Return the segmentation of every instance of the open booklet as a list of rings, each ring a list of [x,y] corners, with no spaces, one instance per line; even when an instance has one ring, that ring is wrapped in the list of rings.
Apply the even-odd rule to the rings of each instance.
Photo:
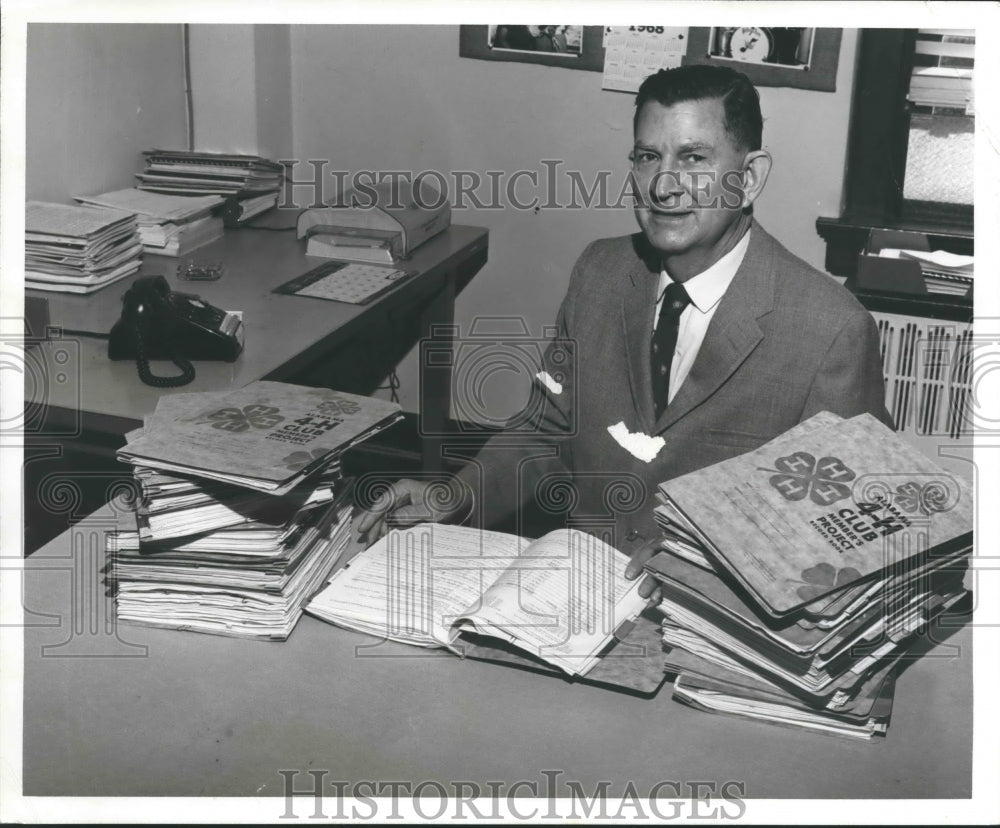
[[[405,643],[430,647],[445,647],[461,655],[465,653],[464,633],[503,641],[573,676],[586,676],[600,661],[601,655],[644,609],[646,602],[638,593],[640,580],[625,580],[626,555],[581,530],[560,529],[533,541],[498,532],[435,524],[424,524],[391,533],[353,559],[347,568],[338,572],[306,608],[309,613],[337,625]]]

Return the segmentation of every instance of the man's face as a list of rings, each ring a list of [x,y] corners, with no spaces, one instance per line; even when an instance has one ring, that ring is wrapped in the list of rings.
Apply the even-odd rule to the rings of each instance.
[[[725,128],[723,102],[717,98],[678,102],[668,107],[654,101],[646,102],[640,111],[636,127],[632,170],[642,201],[636,209],[637,220],[651,245],[662,253],[667,261],[685,262],[694,267],[692,274],[708,267],[730,249],[741,229],[739,222],[742,204],[740,188],[745,151],[737,147]]]

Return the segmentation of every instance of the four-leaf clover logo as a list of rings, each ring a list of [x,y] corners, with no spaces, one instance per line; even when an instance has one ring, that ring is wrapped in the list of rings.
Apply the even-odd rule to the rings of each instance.
[[[829,563],[823,562],[801,571],[802,585],[797,588],[797,593],[802,600],[811,601],[835,589],[847,586],[862,577],[861,573],[856,569],[850,566],[837,569]]]
[[[351,400],[341,399],[325,400],[317,406],[317,410],[327,415],[352,415],[357,413],[360,409],[360,404]]]
[[[297,471],[304,468],[313,462],[329,453],[329,449],[315,448],[310,451],[302,450],[297,450],[282,458],[285,467],[292,471]]]
[[[855,478],[855,473],[838,458],[829,456],[823,457],[818,460],[809,452],[799,451],[777,459],[774,469],[761,469],[762,471],[777,472],[770,477],[769,482],[788,501],[800,501],[807,496],[816,504],[826,506],[850,496],[852,490],[848,484]]]
[[[279,409],[275,407],[262,405],[247,405],[242,408],[232,407],[226,407],[206,415],[201,421],[210,423],[212,427],[234,433],[239,433],[247,431],[252,427],[261,429],[273,427],[285,418],[278,413]]]
[[[947,510],[949,506],[949,492],[946,485],[936,480],[923,485],[911,481],[897,487],[894,502],[904,511],[908,513],[918,513],[926,515]]]

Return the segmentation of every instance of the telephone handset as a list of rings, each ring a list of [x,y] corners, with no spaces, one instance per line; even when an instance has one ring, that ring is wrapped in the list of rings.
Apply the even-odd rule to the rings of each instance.
[[[122,314],[109,335],[109,357],[113,360],[136,359],[139,377],[145,384],[161,387],[177,387],[191,382],[196,374],[190,360],[209,360],[234,361],[243,349],[243,327],[240,315],[213,307],[195,295],[171,292],[163,276],[139,278],[124,295]],[[174,376],[156,376],[149,368],[150,359],[170,359],[182,372]]]

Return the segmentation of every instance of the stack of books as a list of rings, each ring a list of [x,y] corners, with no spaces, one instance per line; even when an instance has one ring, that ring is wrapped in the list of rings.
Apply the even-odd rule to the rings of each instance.
[[[93,196],[75,196],[76,200],[84,204],[130,212],[136,216],[138,231],[144,253],[168,256],[183,256],[195,249],[220,237],[224,230],[223,218],[212,214],[220,209],[224,200],[218,195],[198,196],[194,197],[147,192],[134,187]]]
[[[940,614],[965,609],[970,599],[964,581],[972,545],[972,492],[967,482],[946,472],[868,414],[846,420],[823,412],[752,452],[660,484],[656,518],[663,532],[662,550],[646,567],[660,584],[663,640],[668,649],[667,670],[675,674],[674,697],[698,708],[824,732],[867,739],[888,729],[896,666],[920,652],[922,630]]]
[[[181,195],[217,195],[236,199],[234,219],[244,221],[276,205],[279,191],[284,179],[284,168],[276,162],[254,155],[213,153],[154,149],[145,152],[145,170],[137,175],[140,181],[139,190]]]
[[[136,272],[140,268],[142,248],[134,214],[120,210],[30,201],[26,203],[25,226],[25,285],[29,288],[48,291],[88,294]]]
[[[136,528],[109,533],[107,578],[115,594],[117,619],[126,622],[225,635],[280,640],[289,636],[309,599],[323,586],[350,541],[351,491],[340,474],[342,453],[401,418],[396,404],[333,391],[257,381],[236,392],[164,395],[141,429],[130,433],[118,457],[131,465],[142,494],[137,503]]]

